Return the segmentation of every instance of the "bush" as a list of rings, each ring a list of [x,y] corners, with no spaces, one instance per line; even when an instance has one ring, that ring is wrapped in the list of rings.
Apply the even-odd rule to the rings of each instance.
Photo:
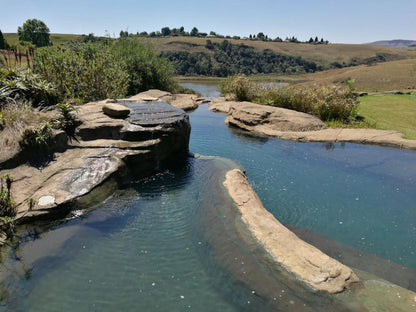
[[[150,89],[159,89],[171,92],[175,85],[173,78],[174,69],[172,64],[165,59],[158,56],[152,47],[143,45],[132,39],[124,38],[112,44],[112,54],[114,55],[114,59],[121,63],[122,66],[127,73],[129,78],[129,81],[127,91],[127,95],[134,95],[140,92],[149,90]]]
[[[53,85],[42,78],[38,75],[29,70],[24,70],[17,68],[16,69],[0,70],[0,108],[1,108],[10,102],[25,101],[30,103],[34,106],[49,105],[54,105],[57,101],[57,92]]]
[[[13,177],[8,174],[3,175],[5,176],[0,177],[0,217],[11,217],[15,216],[16,212],[16,205],[13,200],[11,196],[11,185],[13,181]]]
[[[242,75],[228,77],[222,86],[221,91],[224,94],[232,94],[235,100],[240,101],[251,101],[257,96],[258,92],[258,87],[254,83],[250,82],[246,76]]]
[[[30,149],[39,152],[47,151],[52,140],[53,134],[53,130],[51,124],[48,122],[44,122],[38,126],[30,129],[25,129],[22,136],[22,140],[19,143],[22,148],[26,149]]]
[[[356,118],[359,102],[354,92],[353,81],[348,82],[347,88],[333,85],[307,88],[283,87],[285,88],[275,87],[263,87],[250,82],[246,77],[242,76],[229,77],[222,89],[223,93],[232,93],[237,101],[250,101],[262,104],[290,109],[318,116],[322,121],[328,121],[339,120],[346,123],[350,122]]]
[[[61,100],[78,99],[85,102],[109,98],[118,98],[133,94],[153,88],[169,91],[176,86],[173,80],[173,67],[168,61],[159,57],[151,47],[142,45],[131,39],[126,38],[115,41],[106,40],[101,42],[73,43],[69,48],[55,47],[44,48],[37,50],[33,62],[34,71],[55,84],[61,96]]]
[[[78,43],[67,49],[60,47],[53,47],[38,49],[35,54],[33,62],[33,70],[55,84],[62,100],[78,98],[85,102],[106,98],[115,98],[125,96],[128,85],[128,75],[119,62],[115,61],[113,55],[110,53],[109,46],[104,43]]]

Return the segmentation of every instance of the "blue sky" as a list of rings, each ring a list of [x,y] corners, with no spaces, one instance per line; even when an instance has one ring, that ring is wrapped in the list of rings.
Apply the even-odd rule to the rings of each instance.
[[[111,36],[118,36],[120,30],[127,30],[134,33],[144,31],[154,31],[166,26],[172,28],[184,26],[188,32],[195,26],[202,32],[214,31],[220,34],[245,36],[262,32],[272,38],[278,37],[294,36],[303,41],[316,36],[334,43],[363,43],[386,39],[403,39],[416,40],[416,0],[398,0],[394,1],[378,0],[268,0],[238,1],[216,0],[207,1],[185,0],[149,0],[145,1],[123,0],[104,0],[100,1],[88,0],[0,0],[0,30],[5,33],[14,31],[28,19],[35,18],[43,20],[53,33],[66,33],[103,35],[107,32]]]

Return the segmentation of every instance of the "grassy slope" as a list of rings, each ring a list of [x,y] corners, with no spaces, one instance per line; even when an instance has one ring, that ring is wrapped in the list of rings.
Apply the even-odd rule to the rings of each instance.
[[[322,84],[339,83],[351,79],[355,79],[355,86],[358,91],[376,91],[395,90],[416,89],[416,58],[412,59],[407,59],[382,63],[371,66],[364,65],[339,69],[330,70],[311,74],[292,76],[281,76],[280,79],[296,82],[303,82],[306,84]]]
[[[402,49],[394,49],[371,45],[353,44],[339,44],[319,45],[271,42],[227,39],[234,44],[244,44],[255,47],[258,50],[269,49],[277,53],[295,56],[299,56],[322,65],[327,65],[336,61],[341,63],[344,62],[349,63],[353,58],[360,59],[364,59],[376,56],[376,54],[381,53],[387,55],[389,59],[416,58],[416,48]],[[207,38],[213,42],[221,42],[226,39],[216,38],[177,37],[162,37],[158,38],[140,38],[140,40],[150,43],[159,51],[176,51],[180,50],[193,51],[208,51],[204,48]]]
[[[375,124],[375,127],[379,129],[397,130],[403,133],[405,138],[410,139],[416,139],[416,95],[386,95],[384,96],[365,96],[360,98],[361,104],[359,110],[359,114],[363,116],[368,121]]]
[[[52,43],[55,44],[63,44],[67,43],[72,40],[75,40],[81,37],[81,35],[67,34],[51,34],[50,37]],[[19,43],[18,37],[17,33],[3,33],[4,37],[9,44],[15,45]]]

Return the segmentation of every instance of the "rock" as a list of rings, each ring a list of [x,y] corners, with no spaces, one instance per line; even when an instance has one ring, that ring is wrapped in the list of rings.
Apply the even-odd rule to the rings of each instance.
[[[127,117],[130,113],[130,109],[122,105],[114,103],[108,103],[104,105],[103,105],[102,109],[105,114],[111,117],[118,118],[122,118]]]
[[[277,131],[308,131],[326,128],[326,124],[316,117],[311,115],[287,109],[255,104],[248,102],[233,102],[230,106],[227,117],[225,122],[229,125],[235,126],[250,131],[254,131],[271,135]]]
[[[137,102],[146,101],[158,101],[163,97],[169,96],[173,95],[170,92],[158,90],[156,89],[152,89],[147,91],[139,93],[129,98],[123,99],[121,100],[128,101],[139,101]]]
[[[172,96],[170,100],[168,98],[168,100],[172,106],[182,109],[186,111],[194,110],[199,107],[196,103],[197,96],[192,94],[176,94]]]
[[[50,213],[57,210],[65,212],[69,204],[79,199],[113,176],[121,178],[130,175],[141,176],[148,175],[155,171],[161,162],[170,157],[187,153],[190,134],[189,116],[182,110],[162,102],[142,103],[131,101],[119,101],[110,104],[108,100],[84,104],[77,109],[77,116],[83,123],[75,129],[75,140],[68,141],[66,135],[56,141],[63,141],[58,144],[54,144],[54,158],[40,169],[22,161],[13,167],[16,162],[9,162],[9,166],[5,167],[6,162],[0,163],[0,174],[9,173],[15,178],[12,188],[12,196],[17,205],[17,214],[16,219],[25,220],[37,216]],[[108,108],[130,112],[128,118],[123,119],[111,117],[104,113]],[[25,200],[32,197],[37,204],[30,212]]]
[[[51,206],[55,205],[55,196],[51,195],[44,195],[39,198],[38,203],[39,206]]]
[[[358,282],[358,278],[352,270],[334,259],[326,255],[316,248],[306,243],[285,227],[270,213],[265,209],[257,195],[252,189],[248,183],[246,178],[240,170],[236,169],[227,172],[224,184],[230,196],[236,204],[237,208],[241,214],[241,218],[248,229],[261,246],[269,253],[276,263],[276,265],[284,267],[298,278],[315,289],[332,293],[339,293],[346,289],[351,287],[354,283]]]

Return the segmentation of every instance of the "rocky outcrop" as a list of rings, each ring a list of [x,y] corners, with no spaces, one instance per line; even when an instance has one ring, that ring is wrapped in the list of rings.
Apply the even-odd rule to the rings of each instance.
[[[173,106],[187,111],[195,110],[199,105],[205,103],[205,101],[194,94],[172,94],[168,92],[152,89],[153,90],[146,91],[129,98],[123,99],[123,101],[147,101],[156,102],[160,101],[168,103]]]
[[[235,203],[241,215],[242,220],[256,240],[263,246],[276,262],[276,265],[282,266],[294,274],[301,280],[315,289],[332,293],[337,293],[349,288],[353,283],[358,282],[358,278],[352,270],[334,259],[329,257],[313,246],[308,244],[299,238],[274,218],[274,216],[265,209],[257,195],[252,189],[248,183],[246,178],[240,170],[237,169],[227,172],[224,184],[230,196]]]
[[[260,133],[271,134],[277,131],[311,131],[326,128],[326,124],[316,117],[308,114],[302,113],[287,109],[268,106],[255,104],[248,102],[239,102],[231,104],[228,113],[228,115],[225,122],[229,125],[235,126],[249,131],[262,132]]]
[[[77,116],[83,123],[75,129],[74,137],[69,138],[65,135],[64,147],[58,151],[40,167],[26,161],[14,167],[5,167],[0,164],[0,174],[9,173],[14,177],[11,192],[14,200],[18,206],[18,211],[16,219],[23,219],[59,211],[79,198],[87,194],[116,173],[119,177],[131,174],[146,175],[151,173],[167,158],[187,152],[189,142],[190,130],[189,117],[184,111],[162,102],[143,103],[135,101],[120,101],[108,100],[100,102],[88,103],[77,108]],[[114,111],[114,105],[117,111],[130,112],[123,120],[117,112],[114,119],[103,112],[109,107]],[[25,201],[30,198],[36,203],[30,211]]]
[[[220,112],[224,112],[228,114],[225,121],[228,125],[233,126],[256,133],[263,134],[283,139],[304,142],[348,142],[362,144],[375,144],[377,145],[416,150],[416,140],[409,140],[402,138],[403,134],[397,131],[391,130],[361,129],[345,129],[341,128],[329,129],[324,123],[314,116],[285,109],[255,104],[247,102],[236,102],[220,99],[210,103],[210,110]]]

